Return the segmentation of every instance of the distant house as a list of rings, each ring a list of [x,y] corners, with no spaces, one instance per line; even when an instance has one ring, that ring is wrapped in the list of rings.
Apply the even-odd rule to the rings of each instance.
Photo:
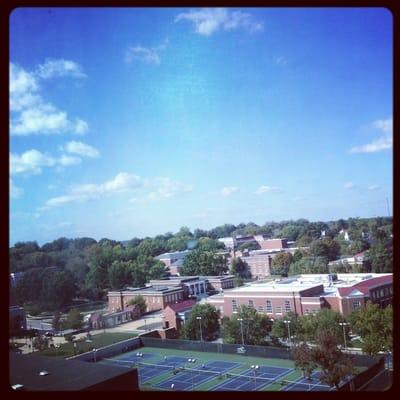
[[[122,310],[114,312],[104,313],[95,313],[90,316],[89,321],[89,325],[93,330],[112,327],[140,318],[141,314],[139,306],[135,304],[127,306]]]
[[[349,235],[347,230],[343,229],[342,228],[339,232],[340,235],[342,235],[344,240],[346,241],[350,241]]]
[[[168,267],[169,267],[176,262],[176,261],[181,260],[183,261],[186,257],[188,255],[191,253],[191,250],[184,250],[186,251],[181,251],[164,253],[155,257],[157,259],[161,261]]]
[[[328,266],[333,266],[344,263],[345,262],[349,264],[351,266],[357,266],[361,268],[361,269],[366,265],[367,261],[365,257],[365,251],[361,252],[356,254],[357,255],[347,257],[343,257],[337,260],[332,261],[328,263]]]
[[[167,305],[163,312],[164,320],[164,328],[174,328],[179,331],[181,327],[190,317],[193,308],[196,303],[195,300],[187,300],[180,303]]]

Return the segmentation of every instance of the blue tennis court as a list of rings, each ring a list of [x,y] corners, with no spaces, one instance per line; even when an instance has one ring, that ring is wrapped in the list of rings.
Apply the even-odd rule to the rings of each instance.
[[[319,378],[320,372],[314,372],[310,379],[302,377],[299,378],[282,389],[284,391],[331,391],[335,389],[320,382]]]
[[[187,358],[183,357],[171,356],[153,365],[140,365],[139,370],[140,382],[143,383],[155,377],[163,374],[169,371],[172,373],[173,369],[177,367],[182,367],[187,362]]]
[[[183,391],[192,390],[197,386],[207,381],[223,375],[227,371],[241,364],[240,363],[221,361],[210,361],[198,367],[196,366],[191,370],[187,370],[183,372],[178,372],[176,375],[161,382],[157,386],[158,388]]]
[[[275,380],[283,377],[292,371],[294,369],[287,368],[267,366],[260,366],[258,371],[255,373],[253,369],[249,369],[239,375],[231,377],[226,381],[211,390],[215,391],[257,391],[266,386],[272,384]]]

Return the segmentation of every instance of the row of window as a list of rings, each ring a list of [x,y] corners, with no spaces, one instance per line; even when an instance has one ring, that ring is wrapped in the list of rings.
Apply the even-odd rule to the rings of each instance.
[[[266,300],[265,311],[267,313],[273,313],[273,305],[271,300]],[[286,313],[292,311],[291,303],[289,300],[285,300],[284,303],[284,310]],[[238,307],[236,299],[232,299],[232,309],[233,311],[237,311]],[[282,314],[282,307],[280,306],[276,306],[275,309],[275,314]],[[250,299],[248,301],[248,306],[255,308],[254,307],[254,301]],[[264,307],[262,306],[258,306],[258,311],[260,312],[264,312]]]
[[[393,294],[393,288],[391,287],[387,287],[376,291],[372,291],[371,294],[372,299],[374,300],[382,298]]]

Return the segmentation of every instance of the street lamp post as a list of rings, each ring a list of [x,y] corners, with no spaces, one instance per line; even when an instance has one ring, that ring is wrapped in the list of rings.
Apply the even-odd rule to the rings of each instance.
[[[202,318],[203,317],[199,316],[195,318],[198,320],[199,320],[200,326],[200,339],[202,343],[203,340],[202,329],[202,325],[201,320],[202,322]]]
[[[289,343],[289,347],[291,347],[291,340],[290,325],[291,321],[289,320],[285,320],[283,321],[288,327]]]
[[[258,372],[259,366],[257,365],[251,365],[251,369],[252,369],[254,374],[254,378],[255,390],[257,390],[257,383],[256,379],[257,375],[257,370]]]
[[[244,346],[244,337],[243,330],[243,326],[242,321],[243,323],[243,318],[238,318],[238,321],[240,321],[241,331],[242,342],[242,346]]]
[[[344,347],[345,349],[347,348],[346,335],[345,330],[345,326],[349,325],[348,323],[344,322],[339,322],[339,325],[342,326],[343,330],[344,343]]]

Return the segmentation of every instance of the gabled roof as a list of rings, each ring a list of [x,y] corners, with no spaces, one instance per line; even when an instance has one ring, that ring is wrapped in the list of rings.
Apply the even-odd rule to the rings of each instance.
[[[176,312],[180,312],[185,310],[190,309],[196,304],[196,301],[194,300],[188,300],[178,303],[166,305]]]
[[[338,291],[341,297],[345,297],[348,296],[356,289],[363,293],[364,294],[369,294],[370,289],[371,289],[376,286],[378,286],[384,284],[393,282],[393,277],[390,273],[390,275],[387,275],[373,278],[362,281],[352,286],[348,287],[344,287],[338,288]]]

